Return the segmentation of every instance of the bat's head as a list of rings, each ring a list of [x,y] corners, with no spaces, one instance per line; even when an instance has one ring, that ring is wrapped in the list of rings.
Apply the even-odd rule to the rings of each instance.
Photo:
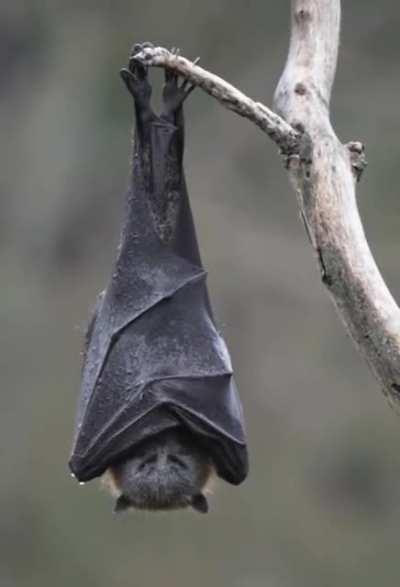
[[[208,503],[204,494],[207,490],[210,480],[214,475],[214,466],[207,451],[199,444],[193,436],[181,428],[177,427],[158,434],[140,443],[128,457],[108,469],[106,475],[106,482],[117,497],[115,511],[122,511],[132,507],[137,509],[158,510],[167,510],[183,508],[191,506],[196,510],[203,513],[208,512]]]

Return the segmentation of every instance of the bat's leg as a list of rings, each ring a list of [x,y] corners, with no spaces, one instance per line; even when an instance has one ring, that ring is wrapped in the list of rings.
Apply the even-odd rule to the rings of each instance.
[[[120,74],[128,90],[134,99],[138,115],[144,119],[153,118],[154,116],[150,103],[152,91],[151,85],[148,79],[148,68],[137,62],[134,59],[135,54],[139,53],[143,48],[151,46],[153,45],[150,43],[144,43],[140,44],[135,44],[132,49],[128,67],[121,69]]]
[[[179,86],[178,81],[178,76],[174,70],[165,69],[165,81],[163,89],[163,99],[164,107],[162,117],[171,121],[171,122],[175,122],[175,117],[179,112],[185,100],[196,87],[194,84],[190,84],[188,80],[184,80]],[[171,52],[176,55],[179,55],[179,49],[172,48]]]

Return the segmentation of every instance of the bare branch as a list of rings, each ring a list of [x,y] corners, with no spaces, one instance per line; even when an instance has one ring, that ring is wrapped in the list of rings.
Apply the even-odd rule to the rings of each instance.
[[[275,95],[276,108],[290,124],[303,126],[310,138],[311,151],[308,164],[291,164],[291,175],[298,197],[299,205],[320,265],[322,280],[327,287],[343,321],[362,355],[366,358],[387,396],[393,399],[400,398],[400,311],[383,280],[367,243],[358,211],[353,170],[357,179],[365,164],[362,145],[352,142],[345,148],[336,137],[329,120],[329,105],[331,89],[334,77],[339,39],[340,15],[340,0],[292,0],[292,30],[288,60]]]
[[[400,310],[391,295],[377,267],[365,237],[357,206],[355,186],[366,164],[362,144],[354,142],[345,146],[337,139],[329,119],[329,104],[336,67],[340,27],[340,0],[292,0],[292,23],[290,47],[287,62],[275,95],[276,114],[261,104],[252,100],[224,80],[192,63],[161,48],[145,48],[136,58],[146,64],[173,69],[216,98],[225,106],[255,123],[275,141],[287,157],[289,173],[296,192],[302,218],[320,268],[322,280],[329,292],[347,329],[360,352],[366,359],[389,399],[400,401]]]

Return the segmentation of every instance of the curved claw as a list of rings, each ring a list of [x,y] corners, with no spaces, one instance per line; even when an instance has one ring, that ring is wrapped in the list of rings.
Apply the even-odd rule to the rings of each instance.
[[[136,81],[137,79],[136,75],[130,70],[125,67],[120,70],[120,72],[121,78],[125,81],[133,80]]]
[[[171,69],[165,68],[165,74],[164,72],[165,78],[165,84],[171,83],[171,85],[177,86],[178,80],[178,75],[175,71]],[[170,51],[171,54],[177,57],[180,53],[180,49],[175,47],[172,47]]]
[[[197,85],[191,84],[186,80],[179,87],[177,83],[177,76],[175,75],[167,81],[165,82],[163,93],[164,110],[163,115],[168,118],[175,114],[182,106],[184,102]]]
[[[145,42],[141,43],[137,43],[132,47],[131,52],[129,58],[129,69],[137,75],[139,79],[144,79],[147,75],[148,71],[148,67],[147,67],[135,59],[135,56],[143,50],[147,48],[154,48],[153,43],[149,42]]]
[[[151,114],[150,102],[152,90],[151,86],[147,78],[148,68],[134,60],[134,55],[142,50],[143,46],[150,46],[152,43],[143,43],[141,44],[135,44],[132,49],[128,67],[123,68],[120,72],[121,77],[125,84],[128,90],[134,98],[137,106],[143,112],[147,114]]]
[[[178,76],[174,70],[167,68],[165,68],[165,84],[172,84],[175,86],[177,86]]]
[[[148,69],[148,68],[137,61],[136,62],[133,55],[129,60],[129,70],[139,79],[143,80],[147,77]]]
[[[180,87],[178,84],[179,75],[175,69],[165,68],[165,81],[163,93],[164,107],[165,105],[164,114],[165,116],[169,116],[178,110],[189,95],[195,89],[196,85],[191,83],[188,79],[184,79]],[[173,46],[170,51],[173,56],[178,57],[180,54],[180,50]],[[194,64],[198,63],[199,57],[195,59]]]
[[[136,54],[142,51],[143,49],[148,48],[154,48],[154,44],[150,42],[144,42],[142,43],[135,43],[132,48],[131,50],[130,57],[132,57]]]
[[[195,85],[197,84],[190,84],[188,88],[186,89],[184,97],[184,100],[186,100],[186,99],[197,86]]]
[[[181,90],[184,91],[185,91],[187,87],[188,87],[190,83],[188,79],[186,77],[182,83],[180,87]]]

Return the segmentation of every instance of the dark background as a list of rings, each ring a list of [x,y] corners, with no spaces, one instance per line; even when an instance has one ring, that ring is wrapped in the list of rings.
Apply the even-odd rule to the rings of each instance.
[[[252,125],[227,111],[198,89],[187,103],[186,167],[188,183],[216,313],[231,352],[247,418],[251,456],[250,477],[238,490],[219,482],[208,517],[189,512],[155,515],[139,513],[117,518],[111,514],[112,502],[95,481],[81,488],[68,474],[67,467],[80,374],[82,338],[89,309],[108,277],[117,242],[128,172],[132,110],[130,100],[117,75],[134,41],[150,40],[166,46],[180,46],[187,57],[201,56],[204,67],[218,73],[256,99],[269,104],[285,60],[288,42],[289,2],[233,1],[74,1],[8,2],[0,7],[0,117],[1,139],[0,210],[1,301],[0,494],[0,587],[111,587],[142,586],[317,587],[396,585],[400,569],[400,418],[389,408],[370,373],[353,348],[321,284],[315,261],[299,220],[295,198],[274,145]],[[399,106],[400,5],[392,1],[355,0],[344,2],[341,50],[332,107],[334,125],[343,142],[357,138],[366,142],[369,167],[357,192],[362,216],[371,247],[393,293],[399,297],[400,201],[398,183],[400,117]]]

